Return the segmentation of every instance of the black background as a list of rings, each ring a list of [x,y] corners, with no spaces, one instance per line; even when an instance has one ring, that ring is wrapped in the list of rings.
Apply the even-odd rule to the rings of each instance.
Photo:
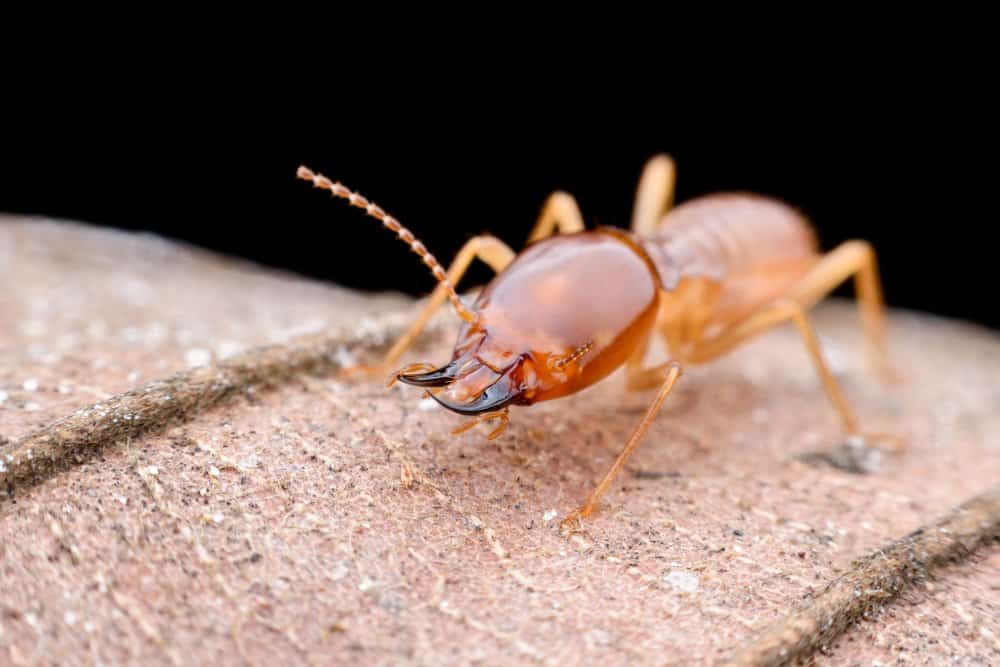
[[[931,109],[921,92],[869,91],[849,98],[786,96],[766,106],[749,93],[680,113],[668,103],[603,100],[598,106],[583,92],[567,105],[539,93],[514,98],[481,90],[473,97],[436,98],[432,89],[385,104],[345,86],[331,88],[323,102],[295,103],[272,115],[267,100],[221,105],[188,98],[145,99],[114,110],[93,107],[79,94],[61,111],[41,110],[6,136],[0,163],[0,211],[37,214],[157,233],[310,276],[368,290],[397,289],[420,295],[434,286],[430,275],[406,247],[361,213],[293,178],[301,162],[366,195],[409,226],[445,264],[468,237],[488,230],[518,249],[523,243],[547,194],[558,187],[576,195],[588,224],[628,225],[635,185],[644,160],[658,151],[671,152],[678,164],[677,202],[720,190],[748,190],[780,198],[800,208],[816,223],[825,249],[849,238],[866,238],[876,245],[889,304],[1000,326],[994,287],[993,210],[976,202],[994,186],[976,159],[985,154],[984,127],[961,101]],[[471,275],[473,283],[489,276],[482,268]]]

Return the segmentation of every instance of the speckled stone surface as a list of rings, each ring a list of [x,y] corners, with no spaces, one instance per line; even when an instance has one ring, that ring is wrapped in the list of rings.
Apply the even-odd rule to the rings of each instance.
[[[569,399],[512,411],[511,429],[494,443],[475,430],[455,439],[448,434],[461,420],[426,403],[414,388],[307,376],[207,411],[191,421],[114,447],[0,505],[0,664],[299,664],[704,664],[716,661],[850,566],[853,559],[914,529],[1000,479],[1000,338],[972,326],[906,313],[892,315],[891,346],[902,383],[885,387],[865,373],[854,308],[836,302],[818,309],[815,320],[833,364],[866,428],[905,436],[907,452],[875,461],[872,474],[858,475],[802,462],[797,456],[839,443],[837,423],[793,329],[778,329],[716,364],[689,370],[598,515],[577,535],[561,537],[558,520],[583,499],[611,462],[650,397],[624,393],[619,375]],[[158,239],[57,223],[0,217],[0,438],[15,439],[76,409],[161,376],[248,348],[363,320],[404,304],[400,299],[359,294],[228,260]],[[1000,548],[992,547],[912,589],[876,619],[859,623],[819,658],[825,664],[1000,664]],[[445,336],[411,358],[443,361],[449,341]]]

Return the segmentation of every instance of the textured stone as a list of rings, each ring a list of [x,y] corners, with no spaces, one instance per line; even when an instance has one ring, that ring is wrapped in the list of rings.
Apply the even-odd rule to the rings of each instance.
[[[146,664],[340,663],[369,664],[699,664],[722,659],[872,550],[908,533],[1000,479],[1000,339],[973,326],[902,312],[892,314],[891,347],[902,382],[886,388],[865,372],[854,308],[834,302],[817,310],[816,325],[865,428],[906,436],[910,448],[856,475],[800,457],[841,443],[838,426],[794,330],[780,328],[713,365],[688,370],[628,468],[582,533],[563,538],[557,521],[583,499],[612,461],[650,397],[625,393],[618,375],[575,397],[512,411],[511,428],[494,443],[477,431],[451,438],[459,416],[424,407],[414,388],[304,375],[212,407],[185,422],[115,444],[0,504],[0,662],[58,664],[142,662]],[[0,218],[0,455],[35,429],[113,394],[250,347],[362,323],[404,303],[398,297],[364,295],[237,262],[158,239],[59,223]],[[826,650],[831,664],[1000,663],[1000,549],[994,546],[912,588],[875,618],[858,623]],[[442,361],[451,333],[436,338],[410,358]]]

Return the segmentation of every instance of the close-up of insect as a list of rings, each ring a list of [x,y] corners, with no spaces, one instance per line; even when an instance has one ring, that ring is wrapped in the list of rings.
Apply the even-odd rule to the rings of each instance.
[[[564,192],[555,192],[547,200],[525,248],[519,255],[493,235],[479,235],[466,242],[447,272],[418,239],[384,210],[346,187],[302,166],[296,175],[364,210],[405,241],[432,271],[439,284],[413,324],[376,366],[350,368],[353,375],[381,376],[392,372],[391,380],[424,388],[441,406],[472,419],[454,434],[484,422],[499,422],[488,437],[500,437],[509,422],[509,408],[563,397],[595,384],[623,366],[628,391],[657,391],[611,468],[583,504],[563,520],[566,527],[591,514],[642,439],[685,368],[712,361],[754,336],[788,321],[795,324],[846,435],[862,437],[859,421],[827,363],[806,311],[848,279],[854,277],[871,367],[881,373],[887,371],[883,298],[873,247],[863,240],[847,241],[826,254],[820,252],[814,231],[804,215],[778,200],[742,193],[706,195],[672,208],[676,166],[668,155],[657,155],[647,162],[638,184],[630,231],[606,226],[587,231],[575,198]],[[391,370],[447,298],[462,322],[451,360],[442,366],[420,363]],[[482,260],[497,273],[469,307],[460,300],[455,288],[474,259]],[[653,334],[663,337],[671,360],[648,367],[643,365]]]
[[[477,58],[445,39],[448,56],[417,64],[434,40],[391,61],[370,48],[332,54],[321,39],[302,80],[270,91],[253,68],[244,87],[234,67],[247,49],[216,48],[229,59],[181,73],[170,50],[142,81],[102,86],[95,76],[21,76],[35,88],[5,87],[9,128],[0,158],[0,644],[0,665],[725,665],[1000,664],[1000,311],[991,297],[990,171],[979,164],[993,133],[987,47],[948,60],[925,44],[892,45],[885,36],[929,31],[868,29],[877,45],[851,68],[838,49],[830,67],[791,72],[800,56],[751,67],[741,55],[685,91],[669,58],[612,58],[574,74],[579,49],[563,46],[553,59],[530,49],[531,72]],[[365,59],[394,64],[371,77],[356,71]]]

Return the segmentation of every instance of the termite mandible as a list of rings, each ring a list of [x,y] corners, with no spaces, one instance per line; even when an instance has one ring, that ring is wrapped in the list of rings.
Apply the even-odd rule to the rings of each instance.
[[[860,435],[857,419],[827,363],[806,311],[853,275],[870,359],[880,369],[886,369],[884,305],[874,250],[868,242],[853,239],[822,255],[810,223],[795,208],[773,199],[742,193],[707,195],[672,208],[676,170],[672,158],[659,154],[646,163],[637,190],[630,232],[606,226],[587,231],[574,197],[558,190],[549,197],[523,251],[519,254],[493,235],[475,236],[463,246],[447,272],[407,228],[364,197],[302,166],[296,175],[366,211],[411,247],[433,273],[439,284],[418,317],[377,366],[355,367],[354,373],[387,374],[447,297],[463,322],[450,362],[441,367],[415,363],[394,372],[391,380],[422,387],[443,407],[474,418],[453,432],[460,433],[481,422],[500,422],[488,437],[497,438],[507,427],[509,406],[525,406],[575,393],[597,382],[624,365],[628,391],[659,390],[613,465],[583,505],[563,519],[564,528],[591,514],[644,435],[683,371],[682,367],[711,361],[753,336],[786,322],[794,322],[847,435]],[[468,308],[454,288],[475,258],[487,263],[497,274]],[[664,339],[672,361],[652,367],[642,367],[652,333]]]

